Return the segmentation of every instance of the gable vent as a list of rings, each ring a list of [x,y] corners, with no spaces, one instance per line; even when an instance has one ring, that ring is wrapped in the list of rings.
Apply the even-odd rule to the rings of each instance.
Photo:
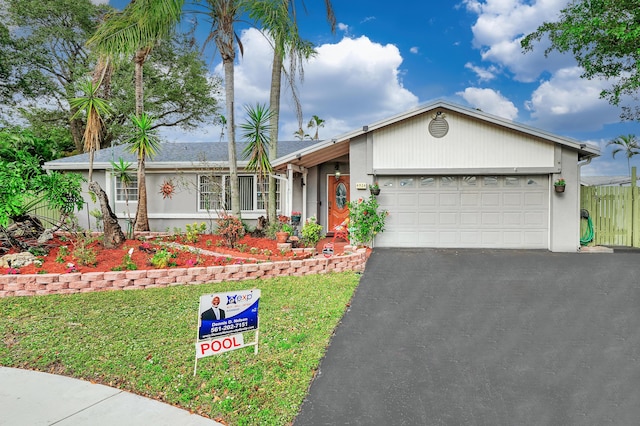
[[[433,137],[438,138],[442,138],[448,133],[449,127],[448,123],[444,117],[444,114],[438,112],[429,124],[429,132]]]

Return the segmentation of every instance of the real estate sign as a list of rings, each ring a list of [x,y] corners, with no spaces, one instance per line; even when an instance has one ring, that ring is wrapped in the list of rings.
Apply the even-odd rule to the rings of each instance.
[[[255,346],[257,354],[258,330],[258,310],[260,295],[260,289],[252,289],[231,292],[207,294],[200,296],[198,316],[198,338],[196,344],[196,359],[225,352],[247,346]],[[256,337],[254,342],[245,343],[242,333],[255,330]]]

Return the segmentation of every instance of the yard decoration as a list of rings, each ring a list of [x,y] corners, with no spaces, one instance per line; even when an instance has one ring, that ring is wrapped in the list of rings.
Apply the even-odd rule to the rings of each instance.
[[[560,193],[564,192],[565,191],[566,183],[565,179],[563,178],[559,178],[554,184],[555,192]]]

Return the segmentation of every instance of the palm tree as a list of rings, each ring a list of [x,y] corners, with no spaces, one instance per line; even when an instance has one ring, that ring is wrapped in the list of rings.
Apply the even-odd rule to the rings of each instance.
[[[310,140],[310,136],[301,128],[299,128],[299,130],[293,133],[297,140],[304,140],[305,138],[309,138]]]
[[[167,37],[174,29],[182,14],[183,0],[133,0],[122,12],[118,12],[108,17],[98,28],[87,44],[95,48],[99,53],[113,57],[121,55],[132,55],[135,66],[136,115],[140,116],[144,110],[143,81],[142,68],[154,45],[160,40]]]
[[[231,199],[231,210],[233,215],[240,217],[241,213],[240,208],[239,185],[237,167],[234,110],[234,77],[235,43],[237,41],[240,53],[243,54],[243,47],[234,29],[234,24],[238,20],[246,5],[241,0],[207,0],[208,8],[207,13],[211,19],[211,29],[204,45],[213,41],[222,58],[225,80],[226,119],[228,140],[228,156],[230,173]]]
[[[136,115],[141,121],[144,109],[143,65],[151,52],[154,45],[160,40],[167,37],[174,29],[181,16],[184,0],[133,0],[124,10],[111,16],[100,25],[93,37],[86,43],[94,48],[101,54],[111,57],[133,54],[133,59],[135,66],[135,107]],[[135,224],[135,231],[149,231],[146,196],[146,189],[144,176],[140,178],[141,171],[139,167],[138,172],[138,195],[139,199]]]
[[[311,120],[310,120],[308,124],[308,128],[315,128],[316,129],[315,134],[313,138],[313,140],[319,140],[319,129],[320,127],[324,127],[325,120],[320,118],[316,115],[313,115]]]
[[[98,96],[100,82],[96,83],[89,80],[85,80],[79,84],[85,96],[73,98],[69,100],[70,107],[77,110],[72,119],[74,119],[81,115],[86,113],[86,124],[83,138],[84,142],[84,151],[89,153],[89,173],[88,180],[92,183],[94,152],[100,148],[100,140],[104,124],[103,117],[111,112],[109,104],[103,99]]]
[[[315,53],[312,44],[300,38],[297,27],[295,1],[289,0],[282,0],[282,9],[289,14],[289,19],[277,18],[272,25],[268,26],[271,35],[274,39],[274,53],[272,65],[272,73],[270,93],[270,108],[273,112],[271,123],[271,141],[269,154],[272,161],[277,157],[277,145],[279,129],[279,119],[282,76],[285,72],[293,94],[300,127],[302,127],[302,114],[300,105],[297,98],[294,84],[296,73],[303,79],[303,71],[302,62],[310,57]],[[269,193],[270,209],[267,217],[275,217],[276,211],[276,189],[275,180],[272,176],[269,185]],[[335,31],[336,21],[331,1],[325,0],[326,16],[333,32]],[[283,64],[286,54],[290,60],[288,73],[284,69]]]
[[[617,153],[623,152],[627,158],[629,174],[631,177],[631,169],[630,162],[631,158],[635,155],[640,154],[640,145],[638,140],[635,135],[630,134],[628,135],[622,135],[608,142],[607,146],[612,145],[616,146],[611,153],[614,159]]]
[[[266,210],[268,210],[268,198],[265,193],[265,184],[273,169],[269,157],[269,142],[270,122],[272,111],[264,105],[258,104],[253,108],[246,106],[247,120],[240,127],[244,132],[242,136],[248,143],[243,152],[243,157],[249,160],[245,169],[256,172],[258,184],[263,201]]]
[[[138,203],[134,228],[137,232],[143,227],[138,225],[139,222],[145,224],[148,230],[147,197],[145,171],[145,161],[146,157],[153,158],[157,153],[160,147],[160,143],[154,129],[153,131],[152,120],[146,113],[142,113],[139,117],[132,114],[131,119],[134,125],[134,134],[126,141],[130,146],[130,151],[137,154],[138,164],[137,179],[138,177]]]

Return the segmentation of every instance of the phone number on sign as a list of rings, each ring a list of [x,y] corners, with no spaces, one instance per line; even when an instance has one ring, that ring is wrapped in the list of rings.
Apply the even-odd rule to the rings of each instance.
[[[241,320],[241,321],[230,324],[219,326],[213,326],[211,329],[211,333],[218,333],[232,331],[242,328],[246,328],[249,324],[247,320]]]

